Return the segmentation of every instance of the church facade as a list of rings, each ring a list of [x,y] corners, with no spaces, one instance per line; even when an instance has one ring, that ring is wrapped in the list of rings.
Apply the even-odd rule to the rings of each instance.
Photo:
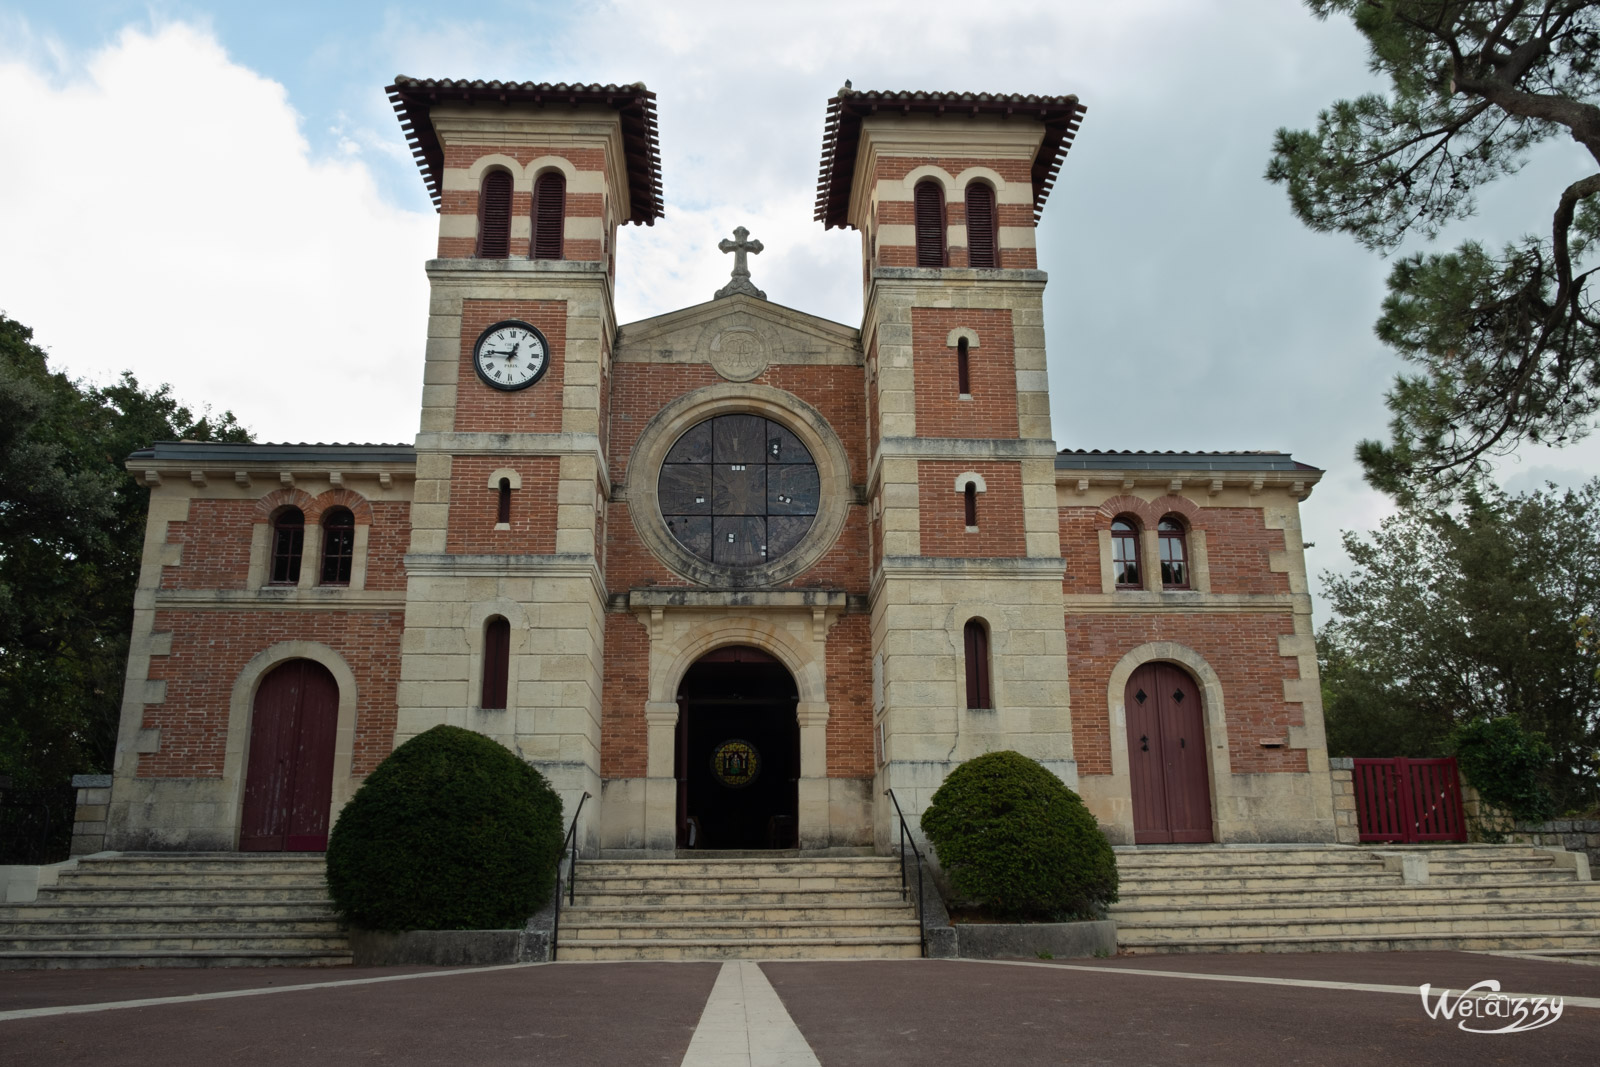
[[[680,848],[886,847],[896,825],[889,789],[911,823],[954,765],[1003,747],[1037,758],[1080,792],[1114,843],[1333,841],[1334,822],[1298,509],[1322,473],[1281,453],[1057,452],[1050,419],[1043,314],[1047,278],[1035,265],[1034,229],[1085,110],[1076,97],[842,91],[828,103],[816,219],[860,232],[864,302],[859,328],[824,320],[770,301],[750,277],[760,242],[734,232],[731,282],[704,304],[624,325],[614,318],[617,228],[662,214],[654,94],[638,86],[399,80],[388,91],[438,209],[419,434],[412,445],[155,444],[127,461],[150,491],[150,510],[106,836],[107,848],[317,850],[360,781],[399,743],[441,722],[486,733],[539,767],[575,811],[584,848],[653,855]]]

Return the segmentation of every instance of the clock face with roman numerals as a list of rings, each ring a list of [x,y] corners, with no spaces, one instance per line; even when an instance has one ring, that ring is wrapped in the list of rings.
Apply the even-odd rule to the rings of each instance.
[[[519,320],[507,320],[490,325],[478,338],[473,351],[474,368],[482,381],[494,388],[511,391],[527,388],[542,378],[549,366],[550,356],[548,342],[539,330],[530,324]]]

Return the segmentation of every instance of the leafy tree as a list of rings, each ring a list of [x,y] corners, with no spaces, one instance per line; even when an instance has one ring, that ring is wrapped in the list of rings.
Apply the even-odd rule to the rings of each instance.
[[[1431,241],[1447,223],[1472,215],[1477,188],[1520,170],[1534,144],[1566,135],[1600,163],[1600,4],[1592,0],[1306,0],[1315,16],[1348,15],[1369,43],[1371,71],[1389,78],[1389,91],[1337,102],[1319,116],[1316,130],[1278,130],[1266,177],[1286,185],[1293,211],[1314,230],[1347,232],[1367,247],[1387,254],[1413,234]],[[1409,254],[1394,263],[1376,333],[1421,372],[1401,375],[1388,395],[1393,442],[1362,441],[1356,452],[1372,485],[1391,493],[1445,503],[1487,475],[1491,458],[1512,452],[1524,440],[1557,444],[1583,436],[1600,404],[1600,343],[1592,268],[1583,269],[1600,231],[1600,171],[1545,193],[1552,215],[1548,234],[1515,239],[1497,251],[1470,240],[1450,252]]]
[[[1349,575],[1324,574],[1334,619],[1321,633],[1320,648],[1330,753],[1348,756],[1432,756],[1448,754],[1458,724],[1508,718],[1551,747],[1548,787],[1562,809],[1588,807],[1598,799],[1595,761],[1600,744],[1600,685],[1594,676],[1595,659],[1574,640],[1572,620],[1600,609],[1600,479],[1574,491],[1548,490],[1513,496],[1490,490],[1470,490],[1458,515],[1413,506],[1384,521],[1368,540],[1347,531],[1343,543],[1355,566]]]
[[[231,414],[195,417],[165,386],[147,392],[129,373],[109,387],[94,388],[49,371],[46,354],[27,327],[0,314],[0,774],[10,774],[19,787],[64,783],[70,774],[108,769],[115,740],[148,494],[121,466],[129,453],[158,439],[250,440]]]

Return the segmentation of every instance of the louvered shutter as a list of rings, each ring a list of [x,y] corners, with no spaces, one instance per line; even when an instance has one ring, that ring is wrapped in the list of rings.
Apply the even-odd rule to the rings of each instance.
[[[486,626],[481,697],[481,708],[485,710],[504,710],[507,705],[510,627],[508,621],[502,617],[496,617]]]
[[[918,267],[943,267],[946,263],[944,205],[942,187],[935,181],[924,181],[915,187],[915,220],[917,263]]]
[[[483,258],[508,258],[509,250],[512,191],[512,178],[506,171],[493,171],[484,178],[480,195],[478,257]]]
[[[560,172],[552,171],[540,176],[535,185],[532,254],[535,259],[563,259],[563,242],[565,195],[565,177]]]
[[[974,181],[968,184],[966,192],[966,217],[969,266],[977,268],[992,268],[998,266],[997,260],[994,199],[992,190],[985,183]]]

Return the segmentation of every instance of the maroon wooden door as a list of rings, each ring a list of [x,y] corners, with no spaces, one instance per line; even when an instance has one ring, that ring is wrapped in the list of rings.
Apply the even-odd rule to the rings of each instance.
[[[1212,817],[1202,711],[1197,686],[1185,671],[1168,664],[1150,663],[1137,669],[1127,684],[1125,702],[1135,835],[1135,844],[1212,842]]]
[[[326,668],[310,660],[292,660],[268,673],[257,692],[253,708],[239,847],[243,851],[319,851],[327,849],[338,702],[337,682]]]

